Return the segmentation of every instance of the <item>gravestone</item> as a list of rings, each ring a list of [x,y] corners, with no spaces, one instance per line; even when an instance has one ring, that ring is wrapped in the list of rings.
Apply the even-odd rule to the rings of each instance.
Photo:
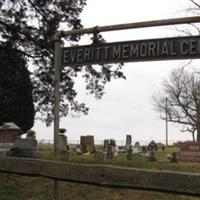
[[[172,156],[170,162],[173,163],[178,163],[177,157],[177,153],[176,152],[172,152]]]
[[[107,158],[109,159],[113,159],[113,149],[111,145],[109,145],[107,151]]]
[[[132,136],[130,135],[126,135],[126,146],[128,150],[129,147],[132,143]]]
[[[113,156],[118,156],[119,150],[119,146],[115,145],[117,146],[113,146],[112,148],[113,152]]]
[[[60,156],[60,160],[63,161],[68,161],[69,159],[69,155],[67,141],[67,136],[63,134],[60,134],[59,137],[59,144]]]
[[[196,162],[200,162],[200,143],[194,142],[184,142],[182,143],[181,144],[179,158],[180,161],[185,161]]]
[[[40,156],[38,152],[36,150],[37,144],[37,140],[33,139],[22,139],[20,138],[15,141],[13,145],[10,149],[7,154],[8,156],[25,157],[30,157],[39,158]]]
[[[31,130],[29,130],[25,133],[27,134],[26,137],[28,139],[36,139],[36,135],[35,131]]]
[[[134,146],[133,147],[133,153],[137,153],[142,152],[141,147],[139,142],[135,142]]]
[[[77,155],[81,155],[82,154],[82,150],[80,145],[78,145],[75,147],[75,151]]]
[[[88,152],[93,153],[95,152],[94,137],[95,136],[88,135],[86,136],[81,136],[80,141],[82,152],[82,153],[86,153]]]
[[[65,134],[60,134],[59,137],[59,149],[60,151],[64,151],[67,150],[67,136],[63,135]]]
[[[153,139],[148,145],[147,148],[147,150],[152,151],[152,150],[157,151],[158,149],[157,145]]]
[[[109,144],[109,140],[107,139],[105,139],[104,142],[104,147],[103,147],[105,151],[107,149]]]

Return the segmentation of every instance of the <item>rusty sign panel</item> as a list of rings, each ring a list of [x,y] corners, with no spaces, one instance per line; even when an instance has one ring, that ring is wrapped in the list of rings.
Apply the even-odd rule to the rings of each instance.
[[[90,45],[69,47],[62,49],[62,64],[65,65],[75,66],[79,65],[96,64],[116,63],[125,62],[149,61],[162,60],[194,59],[200,58],[200,36],[190,36],[188,37],[176,37],[172,38],[152,39],[148,40],[128,41],[123,42],[107,43]]]

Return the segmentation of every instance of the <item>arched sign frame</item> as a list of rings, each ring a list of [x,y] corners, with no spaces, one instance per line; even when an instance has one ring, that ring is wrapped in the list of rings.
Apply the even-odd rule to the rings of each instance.
[[[62,45],[61,39],[65,37],[74,35],[93,34],[97,32],[104,32],[131,29],[153,27],[172,25],[196,23],[200,23],[200,16],[195,16],[193,17],[189,17],[168,19],[148,21],[114,25],[80,29],[78,29],[67,31],[58,31],[54,36],[55,45],[54,56],[55,73],[54,76],[54,141],[54,147],[55,159],[59,161],[59,147],[58,143],[59,129],[59,102],[60,96],[59,92],[60,82],[60,73],[61,65],[63,64],[71,66],[78,66],[88,64],[100,64],[122,62],[134,62],[155,60],[190,59],[195,59],[200,58],[200,36],[177,37],[171,38],[163,38],[147,40],[131,41],[120,42],[112,43],[108,43],[96,45],[89,45],[73,47],[69,47],[63,48]]]

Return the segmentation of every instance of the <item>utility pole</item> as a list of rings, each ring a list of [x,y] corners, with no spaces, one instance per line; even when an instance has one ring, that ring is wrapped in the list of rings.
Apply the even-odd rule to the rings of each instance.
[[[165,101],[165,111],[166,117],[165,115],[166,120],[165,118],[166,132],[166,146],[168,146],[168,112],[167,114],[168,110],[168,98],[166,98]]]

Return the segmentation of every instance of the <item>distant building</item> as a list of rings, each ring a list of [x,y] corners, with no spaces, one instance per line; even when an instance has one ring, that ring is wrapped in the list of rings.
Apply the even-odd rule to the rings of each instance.
[[[14,143],[14,142],[19,136],[21,131],[20,127],[18,127],[15,123],[11,122],[7,122],[3,123],[0,127],[0,143]]]

